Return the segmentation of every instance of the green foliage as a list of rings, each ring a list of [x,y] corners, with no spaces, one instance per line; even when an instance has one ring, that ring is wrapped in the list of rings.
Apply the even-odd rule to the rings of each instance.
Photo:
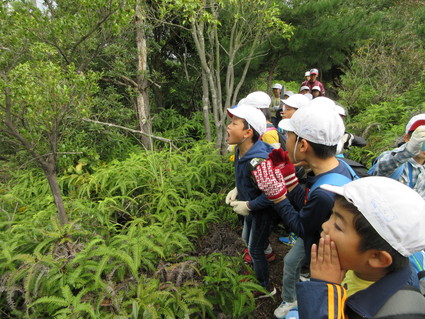
[[[367,109],[370,104],[378,104],[385,101],[391,101],[394,97],[412,89],[419,79],[425,66],[424,60],[425,56],[424,43],[417,26],[421,23],[424,16],[423,4],[411,2],[409,3],[400,3],[391,7],[380,14],[383,21],[382,25],[376,29],[374,37],[363,42],[351,57],[349,65],[343,68],[345,74],[341,77],[342,83],[342,88],[339,93],[343,104],[348,106],[353,114],[357,114]]]
[[[372,159],[379,155],[383,151],[396,147],[401,138],[405,132],[405,126],[412,116],[425,111],[425,96],[423,88],[422,79],[413,88],[413,89],[393,98],[389,101],[370,105],[361,113],[351,118],[347,125],[348,131],[364,136],[369,144],[364,148],[352,148],[350,151],[350,157],[366,164],[370,166]],[[421,73],[423,78],[425,73]]]
[[[205,233],[210,223],[229,216],[222,202],[229,187],[232,166],[228,160],[220,156],[211,144],[197,143],[188,151],[172,153],[168,151],[156,152],[138,152],[121,161],[116,160],[104,165],[78,165],[59,179],[72,223],[60,227],[53,217],[55,212],[47,183],[37,170],[29,170],[13,174],[9,184],[0,185],[0,209],[5,213],[0,216],[0,239],[2,252],[0,256],[1,296],[0,309],[13,317],[37,318],[44,317],[73,318],[87,317],[96,318],[130,317],[135,318],[186,318],[196,315],[202,317],[214,317],[217,310],[235,317],[249,313],[248,309],[253,309],[254,303],[251,292],[261,288],[241,275],[243,264],[239,258],[231,258],[218,255],[196,258],[190,256],[194,248],[192,240]]]
[[[231,314],[232,318],[239,318],[248,315],[254,310],[255,306],[252,291],[263,290],[261,286],[253,282],[253,277],[249,275],[242,275],[237,272],[241,270],[239,267],[235,268],[235,264],[237,265],[240,258],[234,257],[226,257],[219,254],[213,254],[208,256],[202,257],[199,260],[201,271],[206,273],[203,278],[205,285],[210,288],[208,298],[212,304],[217,306],[225,313]]]

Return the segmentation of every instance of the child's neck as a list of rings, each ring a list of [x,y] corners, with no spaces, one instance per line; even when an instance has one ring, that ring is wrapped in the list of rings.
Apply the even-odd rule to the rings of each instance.
[[[239,151],[239,158],[243,157],[249,150],[254,144],[251,138],[247,139],[243,142],[238,145]]]
[[[362,273],[354,271],[354,274],[359,278],[366,281],[371,281],[375,282],[386,276],[388,273],[386,269],[384,268],[376,268],[366,273]]]
[[[329,171],[335,168],[339,165],[339,161],[334,157],[330,157],[332,158],[323,159],[315,158],[312,160],[308,161],[309,165],[309,166],[312,170],[315,176]]]

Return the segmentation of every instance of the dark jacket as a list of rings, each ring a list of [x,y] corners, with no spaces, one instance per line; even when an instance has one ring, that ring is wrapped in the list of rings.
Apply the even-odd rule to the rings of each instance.
[[[254,158],[259,158],[266,159],[268,155],[273,149],[270,145],[260,140],[259,139],[248,151],[242,158],[239,158],[239,151],[237,147],[236,149],[234,166],[235,164],[235,173],[236,185],[238,192],[237,199],[240,201],[249,201],[249,206],[252,212],[262,211],[266,208],[271,208],[272,203],[256,185],[253,178],[249,167],[250,161]]]
[[[401,304],[395,307],[390,307],[392,310],[382,314],[384,307],[392,306],[396,303],[395,298],[391,298],[399,291],[407,286],[417,287],[419,285],[415,274],[410,265],[403,269],[389,274],[377,281],[367,288],[358,292],[347,298],[345,303],[346,290],[341,286],[312,278],[309,282],[305,282],[297,283],[297,293],[298,307],[300,318],[311,319],[346,318],[347,314],[349,319],[364,318],[391,318],[395,319],[420,318],[425,318],[425,298],[418,292],[413,294],[413,298],[404,298],[397,301]],[[386,305],[387,302],[392,304]]]
[[[304,243],[307,261],[310,259],[310,250],[313,243],[318,243],[322,229],[322,224],[329,219],[333,208],[335,194],[324,190],[320,188],[316,188],[311,194],[307,202],[305,202],[306,196],[306,189],[302,186],[299,183],[292,191],[288,193],[287,198],[279,203],[275,204],[275,209],[278,214],[284,223],[289,226],[290,230],[303,239]],[[310,188],[318,179],[324,175],[332,173],[337,173],[352,179],[351,175],[345,164],[340,163],[337,167],[327,172],[314,176],[307,176],[306,188]]]

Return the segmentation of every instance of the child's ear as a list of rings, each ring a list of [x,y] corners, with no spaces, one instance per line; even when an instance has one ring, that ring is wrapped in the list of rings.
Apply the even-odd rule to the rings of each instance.
[[[298,142],[300,148],[300,152],[301,152],[305,153],[310,146],[307,140],[306,140],[302,138],[301,140],[300,138],[299,144]]]
[[[254,136],[254,132],[252,128],[248,128],[250,129],[247,129],[244,135],[245,138],[249,138]]]
[[[369,265],[373,268],[386,268],[392,264],[393,260],[392,261],[392,257],[387,251],[381,250],[371,250],[370,253],[368,261]]]

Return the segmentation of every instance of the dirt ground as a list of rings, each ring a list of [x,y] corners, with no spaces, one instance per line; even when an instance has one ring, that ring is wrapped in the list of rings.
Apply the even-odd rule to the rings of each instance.
[[[270,263],[270,278],[271,282],[277,290],[277,293],[274,298],[269,298],[257,299],[256,309],[253,314],[253,318],[266,319],[271,318],[275,318],[273,314],[276,307],[280,304],[281,300],[280,296],[281,292],[283,269],[283,258],[290,248],[290,247],[281,243],[278,239],[281,236],[286,235],[285,231],[279,227],[274,227],[274,228],[270,237],[270,242],[276,255],[276,260]],[[233,228],[228,225],[223,224],[219,224],[211,227],[210,231],[208,235],[208,240],[199,239],[196,251],[198,255],[206,255],[215,252],[220,252],[226,255],[236,256],[241,254],[245,247],[245,246],[241,239],[242,227]]]

